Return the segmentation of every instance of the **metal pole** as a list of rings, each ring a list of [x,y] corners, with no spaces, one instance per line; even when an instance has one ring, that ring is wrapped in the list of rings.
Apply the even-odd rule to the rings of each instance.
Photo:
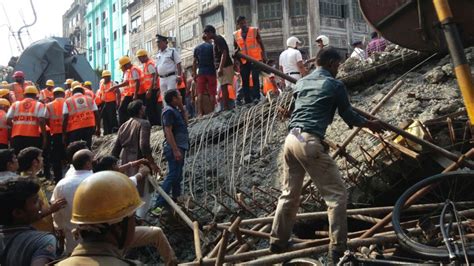
[[[451,9],[447,0],[433,0],[433,3],[444,33],[454,66],[454,70],[464,101],[471,125],[474,125],[474,89],[473,80],[470,67],[467,61],[459,32],[454,20]]]

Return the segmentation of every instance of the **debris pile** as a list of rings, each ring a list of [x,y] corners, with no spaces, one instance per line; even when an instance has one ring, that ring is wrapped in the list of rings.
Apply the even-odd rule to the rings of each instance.
[[[418,138],[391,129],[381,136],[364,130],[349,129],[338,116],[327,132],[327,142],[331,148],[330,154],[336,158],[350,191],[350,207],[365,208],[352,210],[349,223],[351,243],[355,247],[397,242],[393,234],[386,235],[382,240],[373,238],[374,230],[363,239],[357,239],[390,212],[395,201],[408,186],[423,178],[440,172],[447,166],[446,161],[457,160],[459,154],[468,152],[473,147],[470,143],[471,135],[459,90],[454,78],[449,56],[441,58],[431,57],[390,45],[387,51],[371,63],[360,63],[349,60],[341,66],[341,80],[352,80],[351,71],[358,75],[369,69],[398,60],[410,68],[420,63],[418,67],[403,75],[397,72],[379,71],[369,83],[359,82],[350,89],[351,100],[354,106],[368,112],[372,110],[374,115],[393,126],[406,130]],[[183,198],[177,202],[189,219],[198,223],[198,228],[181,223],[179,228],[177,217],[163,217],[149,222],[159,222],[169,236],[172,244],[179,244],[177,251],[179,258],[184,261],[193,261],[198,256],[204,263],[249,261],[270,254],[267,248],[271,216],[275,208],[280,186],[279,182],[281,162],[280,153],[287,131],[287,121],[281,119],[277,110],[281,108],[288,109],[292,96],[288,93],[255,105],[247,105],[234,110],[210,115],[190,122],[191,149],[186,153]],[[296,242],[293,253],[283,259],[325,253],[328,241],[325,208],[315,188],[307,184],[301,206],[300,223],[295,226]],[[160,153],[164,134],[158,126],[152,133],[151,140],[162,169],[167,168]],[[95,143],[98,156],[109,154],[115,137],[111,136]],[[255,261],[261,263],[278,263],[283,257],[274,255]],[[467,48],[466,53],[470,64],[474,67],[474,48]],[[193,229],[195,246],[188,231]],[[406,61],[408,57],[416,60]]]

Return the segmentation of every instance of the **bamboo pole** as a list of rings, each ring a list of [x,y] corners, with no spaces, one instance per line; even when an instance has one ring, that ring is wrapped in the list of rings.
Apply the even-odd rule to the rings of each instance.
[[[199,225],[197,221],[194,221],[193,224],[193,228],[194,242],[196,258],[197,261],[201,261],[203,256],[202,255],[201,245],[200,241],[199,232]]]
[[[222,238],[222,242],[221,242],[219,247],[218,254],[216,261],[216,265],[221,266],[219,265],[223,265],[224,259],[226,252],[228,242],[229,234],[230,233],[228,230],[224,230],[223,233]]]

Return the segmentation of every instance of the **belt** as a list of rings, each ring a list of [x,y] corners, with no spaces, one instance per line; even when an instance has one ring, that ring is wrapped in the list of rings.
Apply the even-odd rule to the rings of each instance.
[[[169,77],[177,74],[175,73],[177,72],[173,72],[163,75],[159,75],[160,78],[164,78]]]
[[[288,72],[290,73],[286,73],[286,75],[294,75],[298,74],[299,76],[300,72]]]

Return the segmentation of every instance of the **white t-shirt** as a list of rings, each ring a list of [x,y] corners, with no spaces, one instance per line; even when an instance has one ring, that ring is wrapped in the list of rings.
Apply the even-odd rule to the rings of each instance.
[[[303,61],[301,53],[299,50],[290,47],[284,51],[280,54],[279,61],[279,65],[282,66],[284,74],[288,74],[294,72],[300,72],[297,65],[297,62],[302,61]]]
[[[356,47],[352,53],[350,57],[352,58],[356,58],[360,60],[365,60],[365,51],[362,49],[358,47]]]

